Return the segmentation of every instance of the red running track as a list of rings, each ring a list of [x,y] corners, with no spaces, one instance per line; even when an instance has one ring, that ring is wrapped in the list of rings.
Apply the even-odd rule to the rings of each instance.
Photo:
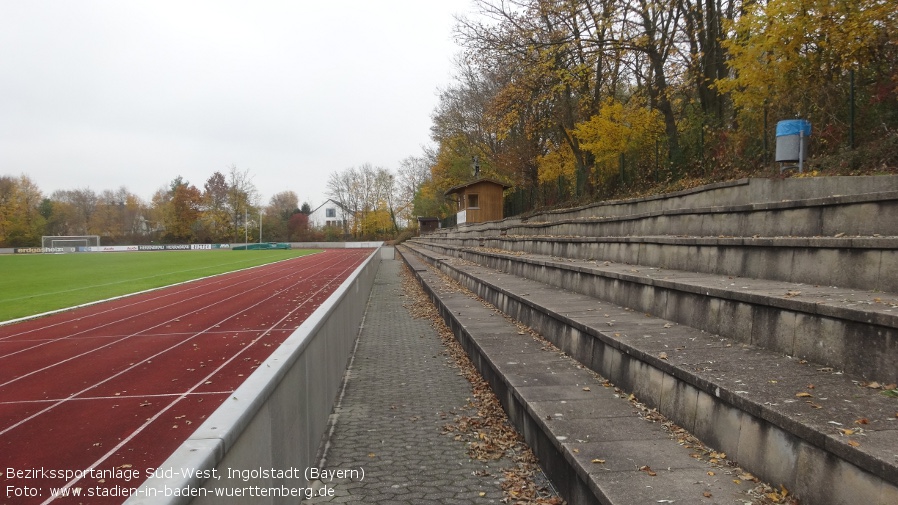
[[[138,488],[151,470],[161,464],[281,343],[372,253],[366,249],[336,249],[243,271],[214,277],[7,326],[0,327],[0,504],[79,503],[122,503],[122,489]],[[82,496],[53,499],[52,490],[67,487],[69,492],[79,488]],[[90,496],[86,494],[118,494],[118,496]]]

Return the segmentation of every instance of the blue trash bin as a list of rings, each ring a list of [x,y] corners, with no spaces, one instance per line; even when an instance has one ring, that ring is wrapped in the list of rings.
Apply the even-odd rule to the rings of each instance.
[[[809,137],[811,136],[811,122],[802,119],[778,121],[776,129],[776,142],[775,161],[787,163],[801,163],[807,158]]]

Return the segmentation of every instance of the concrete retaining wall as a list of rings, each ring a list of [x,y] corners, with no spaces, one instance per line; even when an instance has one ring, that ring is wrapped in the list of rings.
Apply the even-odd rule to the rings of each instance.
[[[290,243],[292,249],[329,249],[352,248],[374,248],[379,247],[384,243],[381,241],[375,241],[371,242],[296,242]]]
[[[298,249],[330,249],[353,248],[375,248],[379,247],[384,243],[381,241],[372,241],[370,242],[300,242],[290,243],[291,248]],[[245,245],[242,243],[236,243],[232,244],[220,244],[221,248],[217,243],[215,248],[210,250],[231,250],[231,247]],[[7,254],[16,254],[16,248],[0,248],[0,255]],[[128,248],[136,246],[120,246],[122,251],[130,250]]]
[[[274,488],[303,495],[307,485],[305,471],[316,463],[316,454],[334,404],[367,304],[369,296],[383,253],[379,248],[339,287],[335,293],[304,322],[196,431],[180,448],[159,467],[165,475],[148,479],[126,503],[130,505],[145,504],[221,503],[225,499],[229,504],[298,503],[299,497],[262,497],[248,488]],[[238,497],[218,498],[215,491],[243,494]],[[213,471],[219,478],[204,478],[202,472],[212,476]],[[202,474],[190,476],[181,469]]]
[[[526,217],[517,216],[495,221],[460,226],[456,228],[438,230],[435,235],[494,235],[502,231],[513,233],[513,228],[523,224],[551,223],[582,219],[609,218],[620,218],[644,215],[688,214],[695,209],[722,207],[734,209],[741,213],[750,211],[775,210],[786,213],[788,205],[782,203],[809,200],[832,199],[832,202],[816,202],[828,205],[864,199],[864,195],[898,191],[898,176],[888,175],[775,179],[757,178],[717,183],[668,194],[623,200],[601,202],[580,207],[540,212]],[[862,222],[852,224],[861,226],[880,213],[866,214]],[[685,232],[667,230],[660,234],[694,234]],[[722,232],[727,235],[734,235],[735,231],[731,228]],[[751,205],[755,208],[737,208]],[[834,231],[849,234],[847,230]],[[686,209],[682,214],[675,211]],[[565,234],[556,230],[555,234]]]
[[[661,212],[676,209],[728,206],[815,199],[838,196],[861,195],[898,190],[898,176],[834,176],[828,177],[776,179],[762,178],[743,179],[711,184],[677,192],[647,197],[598,203],[575,209],[544,213],[547,221],[563,219],[604,216],[624,216],[642,213]]]

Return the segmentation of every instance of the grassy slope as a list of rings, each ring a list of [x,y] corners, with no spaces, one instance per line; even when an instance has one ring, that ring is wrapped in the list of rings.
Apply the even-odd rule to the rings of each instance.
[[[8,320],[76,305],[216,274],[269,263],[317,252],[312,250],[277,250],[273,251],[168,251],[164,252],[21,255],[0,255],[0,321]]]

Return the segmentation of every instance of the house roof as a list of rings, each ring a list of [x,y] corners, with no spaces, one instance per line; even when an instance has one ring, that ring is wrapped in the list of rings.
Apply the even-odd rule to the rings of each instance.
[[[314,214],[330,202],[341,208],[343,211],[351,214],[352,212],[338,202],[330,198],[328,198],[320,205],[310,212],[310,214]]]
[[[487,182],[502,186],[503,189],[507,189],[513,186],[511,185],[495,179],[489,178],[480,178],[475,180],[455,186],[447,190],[444,194],[448,196],[448,195],[459,192],[464,189],[475,184],[483,182]]]

